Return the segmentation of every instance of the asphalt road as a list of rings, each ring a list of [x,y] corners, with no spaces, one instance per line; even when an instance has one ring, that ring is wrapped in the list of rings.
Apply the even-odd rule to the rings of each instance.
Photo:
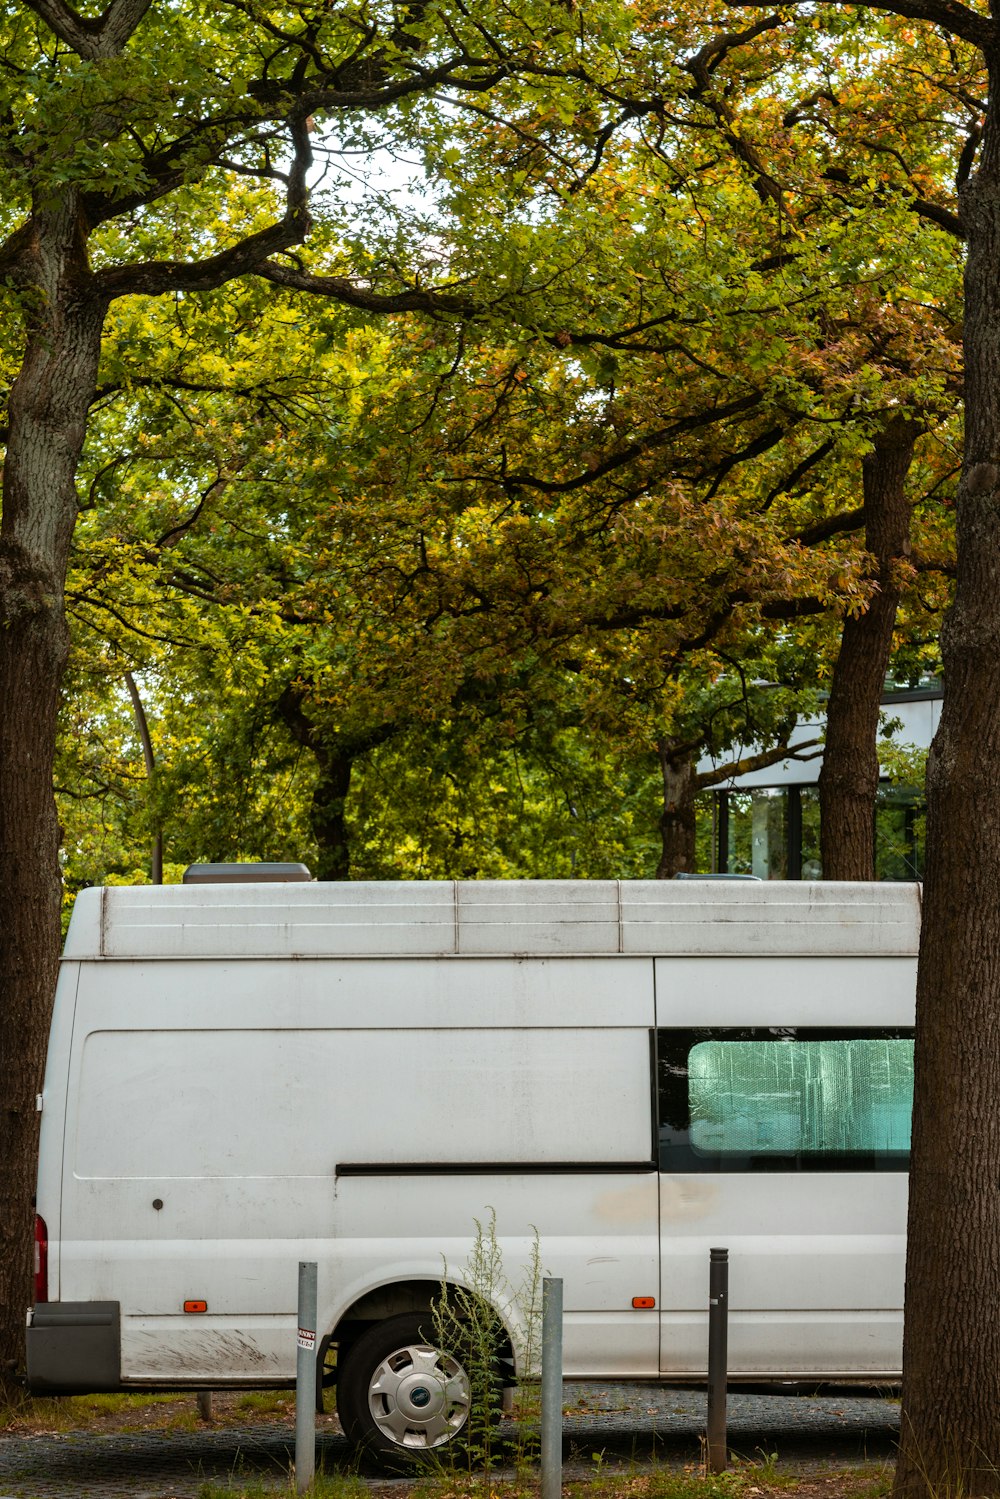
[[[213,1430],[97,1434],[89,1432],[0,1437],[0,1499],[63,1499],[84,1495],[94,1499],[195,1499],[206,1480],[235,1487],[251,1479],[287,1493],[289,1464],[294,1455],[294,1429],[271,1423]],[[896,1401],[848,1392],[814,1394],[730,1393],[728,1403],[728,1447],[741,1459],[757,1462],[776,1454],[779,1472],[798,1473],[863,1464],[880,1465],[893,1458],[900,1412]],[[661,1463],[681,1467],[699,1463],[705,1420],[705,1393],[636,1385],[567,1385],[563,1462],[574,1477],[588,1469]],[[324,1433],[318,1443],[318,1462],[328,1471],[354,1471],[353,1457],[343,1437]]]

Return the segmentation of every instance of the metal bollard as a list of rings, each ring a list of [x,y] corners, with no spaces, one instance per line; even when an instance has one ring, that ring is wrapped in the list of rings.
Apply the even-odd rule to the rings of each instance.
[[[710,1253],[708,1379],[706,1449],[706,1467],[708,1474],[726,1471],[728,1464],[727,1441],[727,1380],[728,1248],[711,1248]]]
[[[298,1262],[298,1324],[297,1347],[295,1463],[296,1491],[301,1494],[312,1484],[315,1473],[316,1417],[317,1279],[317,1262]]]
[[[541,1499],[560,1499],[562,1488],[562,1415],[563,1393],[562,1365],[563,1279],[544,1277],[543,1281],[542,1314],[541,1427]]]

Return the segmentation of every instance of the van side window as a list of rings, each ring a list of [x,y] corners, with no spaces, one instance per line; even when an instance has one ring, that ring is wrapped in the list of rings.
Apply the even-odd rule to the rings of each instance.
[[[913,1083],[913,1031],[901,1028],[842,1031],[801,1027],[661,1030],[657,1034],[660,1170],[671,1173],[704,1172],[871,1170],[906,1171],[908,1164]]]

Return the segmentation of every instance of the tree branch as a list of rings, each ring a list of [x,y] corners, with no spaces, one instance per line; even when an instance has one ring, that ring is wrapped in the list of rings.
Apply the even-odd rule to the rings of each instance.
[[[806,761],[817,758],[822,752],[822,740],[818,737],[800,743],[793,748],[786,744],[715,767],[711,771],[698,773],[695,778],[699,790],[706,789],[723,781],[733,779],[766,768],[783,760],[790,759]],[[807,749],[813,753],[806,754]]]
[[[28,278],[25,272],[25,261],[32,248],[34,231],[31,224],[27,222],[12,232],[0,246],[0,276],[9,278],[15,285],[26,285]]]
[[[93,279],[95,289],[109,300],[126,295],[161,295],[167,293],[212,290],[237,277],[254,273],[268,257],[302,241],[310,228],[306,174],[313,163],[305,117],[292,120],[290,127],[295,152],[286,192],[286,211],[281,220],[249,236],[223,251],[199,261],[156,261],[113,267],[97,273]]]
[[[994,21],[969,9],[955,0],[881,0],[880,8],[908,19],[927,21],[948,33],[961,37],[987,54],[996,49],[1000,36]],[[734,7],[742,9],[770,9],[770,0],[732,0]],[[863,0],[840,0],[848,7],[870,8]]]
[[[956,238],[965,240],[965,229],[960,216],[943,206],[916,195],[910,201],[910,209],[920,217],[935,224]],[[860,188],[864,185],[854,177],[851,172],[842,167],[830,166],[822,174],[827,180],[849,188]]]
[[[481,310],[470,298],[443,292],[413,287],[398,293],[378,293],[359,285],[346,277],[317,275],[267,260],[256,266],[252,273],[279,286],[320,295],[364,311],[386,313],[415,311],[463,316],[470,316]]]
[[[152,550],[153,554],[177,545],[187,531],[195,525],[207,504],[227,489],[235,474],[243,465],[239,463],[221,471],[216,478],[202,493],[197,503],[185,518],[160,536],[154,543]]]
[[[751,411],[764,399],[760,393],[753,392],[744,397],[679,419],[668,426],[650,433],[612,454],[602,462],[566,480],[546,480],[525,472],[509,472],[502,475],[476,474],[465,476],[464,483],[470,479],[494,483],[507,488],[531,489],[548,495],[572,492],[602,478],[647,453],[661,448],[679,436]]]
[[[785,540],[797,542],[805,546],[812,546],[835,535],[851,533],[863,529],[865,522],[865,512],[863,506],[850,511],[841,512],[803,528],[790,536]]]
[[[61,0],[25,0],[29,7],[46,25],[80,57],[91,61],[118,55],[131,38],[149,7],[151,0],[112,0],[99,18],[93,19],[80,16],[78,12]]]

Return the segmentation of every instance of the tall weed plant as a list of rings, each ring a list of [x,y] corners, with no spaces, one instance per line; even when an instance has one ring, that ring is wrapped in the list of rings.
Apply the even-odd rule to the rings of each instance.
[[[497,1236],[495,1209],[484,1223],[475,1218],[475,1238],[459,1284],[450,1279],[446,1261],[432,1315],[435,1342],[441,1351],[462,1365],[470,1385],[470,1413],[461,1438],[435,1453],[435,1460],[452,1473],[459,1464],[470,1472],[479,1471],[487,1481],[501,1458],[520,1469],[537,1455],[540,1431],[539,1394],[541,1320],[541,1267],[539,1237],[533,1225],[531,1247],[523,1275],[515,1287],[507,1277]],[[510,1308],[515,1359],[518,1373],[515,1419],[505,1432],[503,1420],[503,1389],[515,1376],[509,1360],[509,1337],[496,1308]]]

